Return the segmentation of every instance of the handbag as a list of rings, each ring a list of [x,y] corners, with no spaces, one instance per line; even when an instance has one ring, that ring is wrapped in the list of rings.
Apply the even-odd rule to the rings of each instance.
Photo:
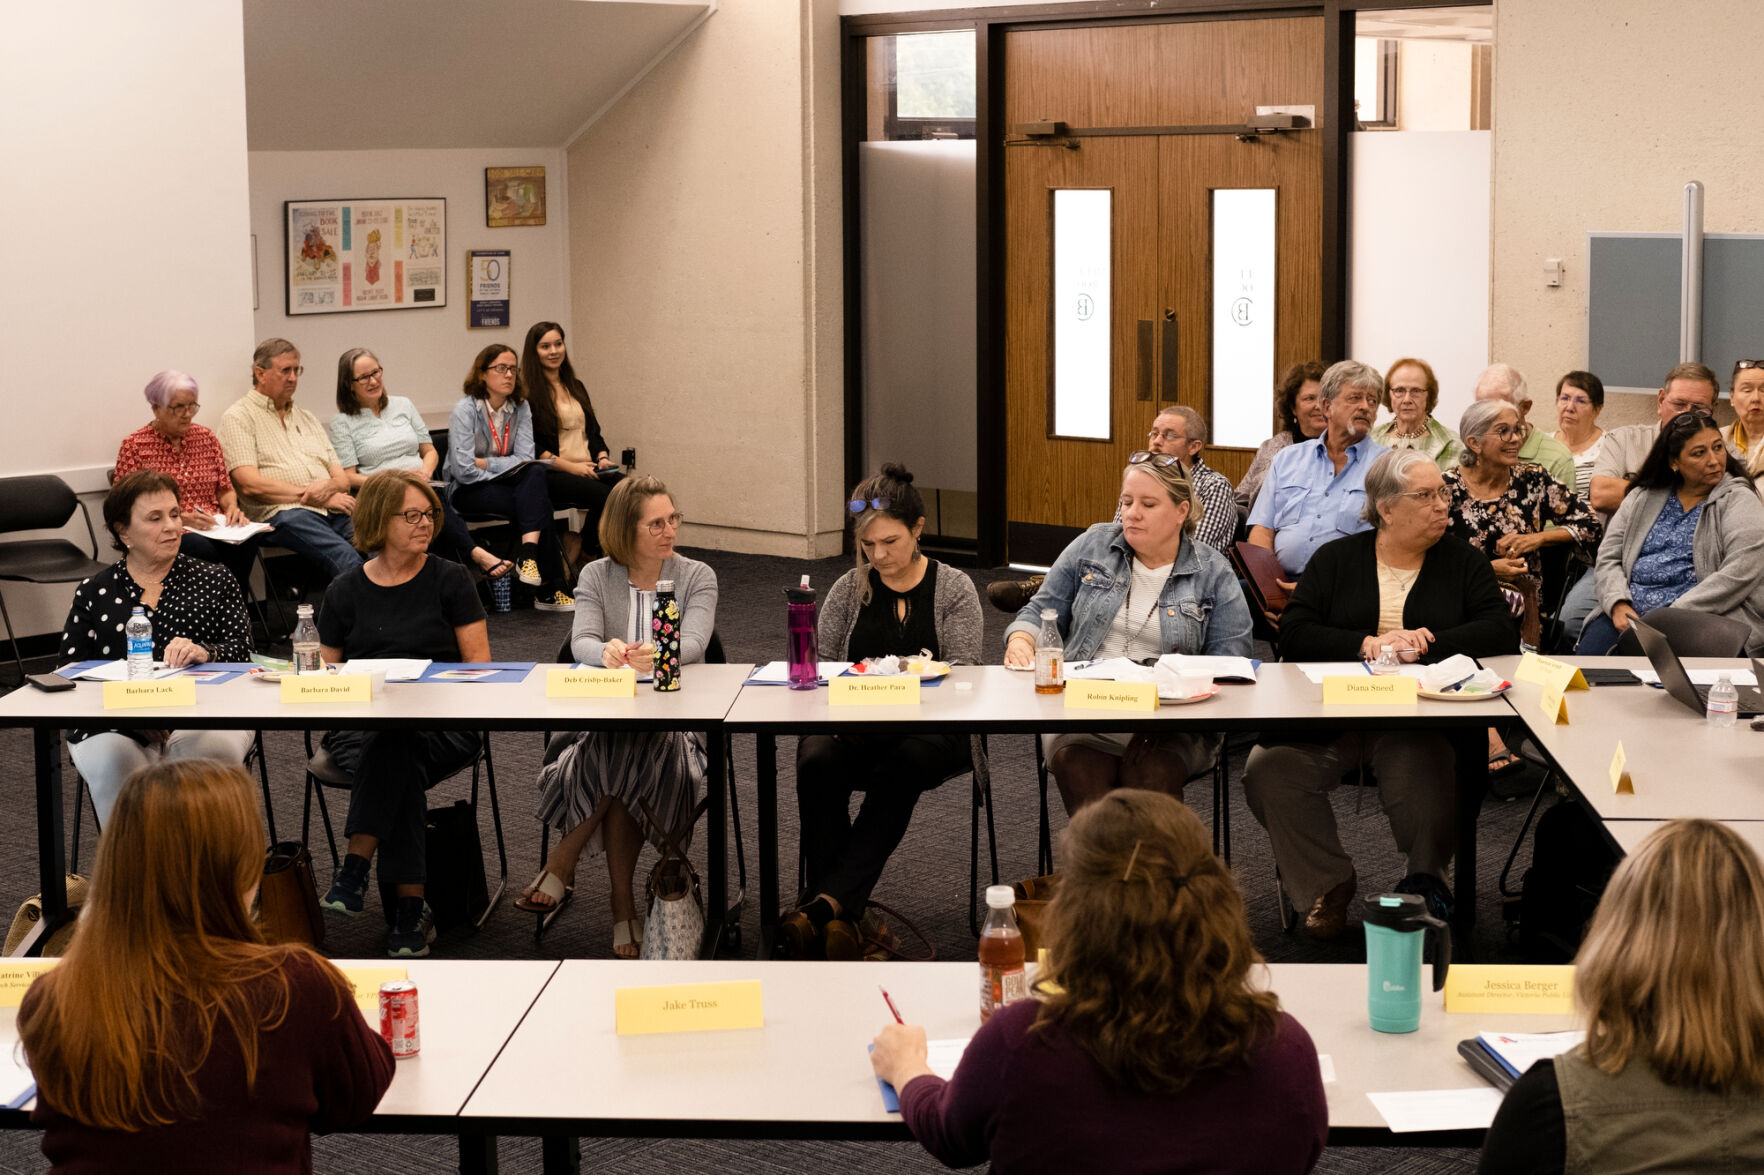
[[[697,960],[700,956],[705,926],[705,916],[699,877],[674,834],[664,827],[646,799],[639,803],[650,827],[662,842],[662,853],[652,870],[646,886],[649,905],[640,957],[646,960]],[[706,801],[701,800],[693,812],[693,824],[706,808]]]
[[[84,876],[70,873],[65,876],[68,913],[76,916],[52,933],[39,952],[40,957],[58,957],[64,953],[72,937],[77,921],[77,915],[86,895],[89,883]],[[42,919],[41,894],[26,899],[17,910],[4,942],[4,956],[13,957]]]
[[[437,931],[445,932],[459,925],[476,922],[489,907],[489,895],[476,810],[468,800],[459,800],[445,807],[428,809],[426,824],[426,870],[425,897],[434,914]]]
[[[259,926],[266,940],[272,943],[297,943],[319,948],[323,945],[325,924],[318,899],[310,852],[303,842],[288,841],[274,844],[267,850],[258,897]]]
[[[1047,910],[1057,888],[1058,874],[1049,874],[1017,882],[1012,886],[1015,896],[1014,913],[1024,940],[1026,958],[1032,961],[1036,959],[1043,942]]]

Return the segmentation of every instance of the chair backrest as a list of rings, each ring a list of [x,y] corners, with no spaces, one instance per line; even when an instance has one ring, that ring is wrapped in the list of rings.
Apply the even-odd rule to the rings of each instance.
[[[78,500],[73,490],[60,477],[52,475],[31,475],[0,479],[0,533],[45,529],[52,530],[64,527],[78,508]]]
[[[1743,622],[1715,614],[1667,606],[1653,610],[1641,617],[1644,622],[1664,636],[1673,653],[1680,657],[1738,657],[1744,655],[1751,628]],[[1613,651],[1613,655],[1645,655],[1633,628],[1623,634]]]

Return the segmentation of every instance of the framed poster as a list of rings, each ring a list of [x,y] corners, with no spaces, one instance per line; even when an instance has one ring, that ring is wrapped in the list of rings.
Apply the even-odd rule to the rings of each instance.
[[[486,219],[488,227],[541,226],[546,225],[546,179],[544,166],[485,168]]]
[[[510,304],[510,250],[468,250],[468,329],[507,328],[512,322]]]
[[[446,305],[446,201],[442,198],[285,201],[286,312],[289,316],[441,307]]]

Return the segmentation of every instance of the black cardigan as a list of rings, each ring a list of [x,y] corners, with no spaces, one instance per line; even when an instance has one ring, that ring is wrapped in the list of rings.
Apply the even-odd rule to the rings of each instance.
[[[1327,542],[1312,555],[1279,622],[1279,652],[1285,661],[1344,661],[1360,659],[1363,639],[1376,631],[1380,603],[1374,532],[1368,531]],[[1459,653],[1478,658],[1518,652],[1517,629],[1488,559],[1460,538],[1448,533],[1429,550],[1404,606],[1403,625],[1408,629],[1427,627],[1436,639],[1421,661],[1431,663]]]
[[[551,388],[549,384],[531,393],[532,397],[543,395],[549,399],[546,412],[533,412],[534,454],[558,454],[559,441],[556,410],[549,403]],[[604,452],[610,453],[585,388],[578,379],[568,389],[583,411],[585,435],[592,461]]]

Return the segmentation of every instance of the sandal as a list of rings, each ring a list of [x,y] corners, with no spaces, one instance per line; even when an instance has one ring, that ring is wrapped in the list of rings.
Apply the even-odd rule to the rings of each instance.
[[[561,910],[573,897],[573,887],[548,870],[542,868],[539,873],[514,904],[518,909],[541,914],[549,914]],[[547,903],[533,901],[535,897],[541,895],[551,900]]]
[[[1525,764],[1522,758],[1509,749],[1504,749],[1488,756],[1488,777],[1492,780],[1506,777],[1522,770]]]
[[[493,580],[501,579],[515,568],[512,561],[503,558],[489,568],[481,570],[485,578]]]
[[[637,919],[613,923],[613,949],[616,957],[628,959],[639,958],[644,937],[642,920]],[[637,953],[628,955],[620,953],[620,948],[637,947]]]

